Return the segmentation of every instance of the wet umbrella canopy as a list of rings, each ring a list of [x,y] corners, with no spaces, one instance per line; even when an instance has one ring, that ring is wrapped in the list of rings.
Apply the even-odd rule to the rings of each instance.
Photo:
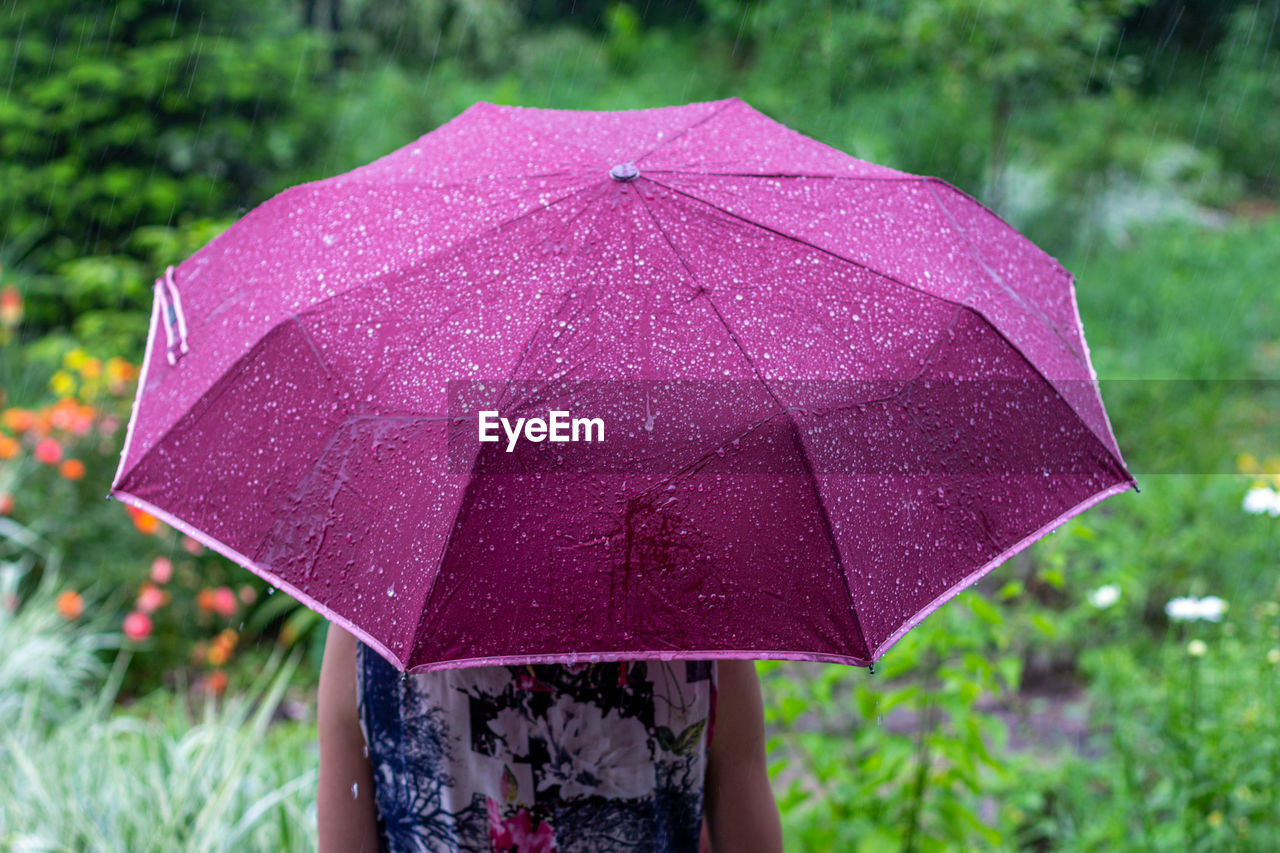
[[[792,658],[868,665],[928,613],[1017,551],[1096,502],[1132,486],[1099,396],[1067,271],[980,204],[946,183],[860,161],[781,126],[737,99],[656,109],[602,113],[477,105],[408,146],[350,172],[274,196],[158,281],[143,372],[112,494],[188,533],[340,623],[405,671],[490,663],[690,657]]]

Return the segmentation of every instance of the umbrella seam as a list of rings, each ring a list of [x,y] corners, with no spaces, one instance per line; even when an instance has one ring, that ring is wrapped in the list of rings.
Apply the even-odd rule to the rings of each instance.
[[[380,283],[385,284],[388,278],[405,274],[406,270],[416,270],[443,259],[479,240],[490,236],[496,231],[525,218],[547,210],[556,205],[590,189],[598,187],[602,181],[594,181],[581,187],[544,205],[538,205],[522,213],[469,235],[454,243],[444,247],[420,260],[411,267],[380,274],[345,290],[335,293],[305,307],[292,316],[299,318],[313,312],[319,307],[336,298],[348,295]]]
[[[786,416],[792,436],[796,443],[813,491],[830,548],[834,556],[845,591],[848,608],[862,645],[870,656],[870,645],[860,622],[849,584],[844,558],[838,546],[814,470],[794,415],[778,396],[747,351],[706,290],[702,295],[738,350],[766,391]],[[699,279],[688,266],[646,202],[642,201],[655,227],[664,237],[671,251],[687,270],[695,282]]]
[[[1125,475],[1136,486],[1136,480],[1128,470],[1102,399],[1096,372],[1089,357],[1088,345],[1084,335],[1075,292],[1075,278],[1073,274],[1014,228],[998,214],[974,197],[944,180],[936,177],[927,177],[930,195],[935,205],[945,213],[959,232],[964,236],[966,246],[976,261],[1008,292],[1013,292],[974,252],[966,229],[962,228],[954,216],[938,198],[932,184],[937,183],[975,204],[1010,232],[1027,243],[1052,263],[1058,272],[1066,277],[1076,326],[1084,350],[1083,355],[1076,353],[1074,349],[1063,337],[1056,326],[1049,320],[1049,326],[1077,360],[1087,368],[1091,377],[1090,385],[1111,442],[1110,446],[1066,400],[1062,398],[1091,433],[1118,464]],[[1038,374],[1062,397],[1055,384],[983,314],[975,310],[1000,336],[1027,361]],[[1014,293],[1016,300],[1021,304],[1025,303]]]
[[[456,525],[466,501],[467,495],[471,489],[482,449],[478,444],[473,455],[467,480],[454,513],[445,541],[440,551],[439,568],[426,589],[418,607],[418,612],[425,617],[425,611],[438,584],[444,561],[453,538]],[[564,303],[563,298],[555,309],[549,312],[546,319],[534,328],[516,360],[513,370],[519,367],[537,339],[538,335],[548,322],[560,309]],[[426,619],[420,617],[418,624],[414,627],[406,653],[406,662],[410,659],[426,626]],[[601,182],[594,182],[552,203],[557,203],[579,193],[599,186]],[[573,217],[574,220],[588,208],[585,204]],[[523,214],[528,215],[552,206],[548,205]]]
[[[713,172],[674,168],[645,170],[645,175],[656,174],[676,174],[694,177],[721,177],[811,179],[818,180],[837,180],[879,182],[923,182],[936,180],[932,177],[911,175],[899,176],[871,176],[799,173],[737,172]]]
[[[539,108],[524,107],[513,105],[498,105],[487,102],[480,102],[491,107],[510,124],[513,124],[535,136],[551,142],[556,145],[574,149],[583,152],[600,161],[605,161],[607,156],[603,153],[571,142],[561,140],[541,129],[528,124],[518,119],[518,115],[511,112],[512,109],[517,110],[535,109],[543,111]]]
[[[239,376],[247,368],[250,358],[276,330],[284,325],[286,320],[272,326],[252,347],[243,354],[204,391],[165,431],[127,471],[131,473],[141,466],[187,418],[198,404],[206,403],[203,409],[193,422],[197,422],[230,387],[233,379]],[[210,398],[209,393],[218,385],[222,385]]]
[[[547,324],[562,310],[571,299],[569,291],[565,291],[555,308],[549,312],[542,322],[537,325],[521,350],[510,372],[514,375],[523,364],[534,343]],[[500,406],[506,401],[508,391],[514,378],[507,380],[502,394],[496,403]],[[589,209],[591,205],[584,205],[569,219],[567,224],[572,224]],[[587,310],[584,303],[570,316],[570,320],[576,319],[579,312]],[[566,259],[571,260],[579,254],[580,250]],[[562,373],[557,378],[564,378]]]
[[[900,280],[893,276],[814,244],[802,238],[754,221],[726,209],[712,202],[650,178],[649,180],[674,192],[720,211],[726,215],[813,248],[819,251],[863,269],[894,283],[951,304],[967,308],[982,318],[1014,350],[1051,386],[1060,398],[1062,396],[1052,381],[1015,345],[1010,341],[1006,335],[979,310],[972,305],[923,290]],[[1089,432],[1103,447],[1111,458],[1116,461],[1124,475],[1132,480],[1132,475],[1106,444],[1087,423],[1084,423]],[[1070,403],[1063,398],[1063,402],[1067,404],[1080,420],[1085,421]]]
[[[867,271],[885,280],[943,302],[958,306],[965,304],[960,301],[928,291],[903,281],[888,273],[876,269],[867,264],[852,259],[800,237],[743,216],[705,199],[672,186],[650,178],[651,182],[666,189],[717,210],[724,214],[747,224],[801,244],[827,255]]]
[[[238,358],[184,411],[128,470],[131,473],[144,463],[186,419],[198,404],[205,403],[204,408],[192,423],[197,423],[220,397],[229,390],[237,377],[245,371],[251,362],[252,356],[263,348],[266,341],[275,333],[286,326],[289,322],[298,320],[296,316],[291,316],[272,325],[257,342]],[[325,362],[316,355],[320,365],[327,375],[332,376]],[[308,338],[300,321],[297,325],[304,333],[304,338]],[[210,396],[210,392],[219,385],[223,386]],[[121,479],[117,473],[117,482]]]
[[[479,462],[481,447],[477,444],[465,482],[452,516],[450,524],[436,562],[436,572],[427,585],[423,595],[415,611],[418,615],[409,637],[409,644],[405,647],[404,656],[407,670],[427,623],[426,609],[442,574],[449,547],[453,540],[459,518],[475,482],[475,473]]]
[[[355,292],[372,284],[384,281],[394,273],[383,273],[361,283],[354,287],[348,288],[315,302],[294,314],[289,314],[285,319],[277,321],[268,329],[261,336],[256,343],[230,364],[226,370],[196,397],[197,402],[205,399],[206,396],[211,390],[217,384],[233,371],[243,371],[243,363],[270,334],[292,320],[297,320],[301,328],[301,317],[309,314],[320,306],[340,296],[345,296],[349,293]],[[432,261],[438,260],[448,256],[449,252],[459,250],[467,245],[472,241],[478,240],[482,237],[488,237],[489,234],[512,223],[531,215],[547,209],[583,192],[599,185],[600,182],[592,182],[583,187],[580,187],[576,190],[560,197],[555,201],[550,202],[546,205],[537,206],[521,214],[505,220],[481,231],[470,235],[455,243],[450,246],[440,248],[440,250],[421,260],[417,266],[424,266]],[[153,451],[164,441],[183,420],[179,416],[160,437],[155,443],[136,464],[129,466],[129,470],[132,470],[139,465]],[[220,234],[189,258],[185,263],[189,263],[208,248],[231,230],[230,229]],[[269,202],[294,191],[310,185],[311,184],[301,184],[301,186],[291,187],[284,191],[276,194]],[[120,462],[120,468],[116,473],[116,479],[119,479],[119,475],[123,473],[124,467],[124,450],[128,447],[128,443],[125,443],[125,448],[122,448],[122,462]],[[254,210],[261,210],[261,205]],[[164,320],[163,315],[161,317],[161,324]],[[156,312],[152,309],[152,316]],[[141,385],[139,393],[141,399]],[[320,364],[325,364],[322,360]]]
[[[1127,490],[1132,484],[1132,480],[1113,484],[1090,495],[1065,511],[1046,524],[1004,549],[990,560],[935,597],[932,601],[905,622],[876,647],[871,657],[876,661],[906,634],[939,608],[952,600],[987,574],[1044,537],[1047,531],[1056,529],[1103,500]]]
[[[971,258],[986,274],[995,283],[1022,308],[1034,316],[1049,328],[1060,342],[1077,361],[1084,364],[1081,354],[1077,352],[1074,345],[1066,339],[1057,325],[1040,307],[1030,303],[1016,290],[1009,285],[999,273],[994,270],[978,252],[969,236],[969,232],[959,222],[954,214],[938,197],[931,181],[926,183],[926,187],[935,206],[945,215],[961,238],[964,247]],[[970,294],[966,294],[966,303]],[[1060,273],[1065,271],[1058,267]]]
[[[659,150],[667,147],[694,129],[703,125],[725,112],[736,103],[746,103],[735,97],[727,98],[721,107],[702,119],[694,122],[669,139],[654,146],[631,161],[638,165],[641,160]]]

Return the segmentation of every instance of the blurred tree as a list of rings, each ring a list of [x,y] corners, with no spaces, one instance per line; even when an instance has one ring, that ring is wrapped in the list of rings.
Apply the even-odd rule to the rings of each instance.
[[[526,21],[532,24],[546,24],[569,23],[592,32],[602,32],[608,30],[609,9],[615,5],[615,0],[522,0],[518,5]],[[635,10],[645,27],[677,27],[702,23],[707,15],[700,0],[642,0],[636,4]]]
[[[501,69],[510,54],[512,40],[521,26],[520,12],[514,0],[346,0],[351,23],[347,36],[356,55],[367,65],[393,62],[407,68],[423,70],[432,68],[438,59],[456,59],[472,72],[487,73]]]
[[[984,201],[997,207],[1001,174],[1008,150],[1008,129],[1020,107],[1051,97],[1086,92],[1104,61],[1108,69],[1121,20],[1148,0],[1043,0],[1034,4],[1013,0],[920,0],[907,4],[886,0],[863,0],[841,4],[825,0],[701,0],[710,20],[724,39],[732,39],[739,62],[772,66],[780,79],[815,82],[795,95],[819,102],[813,106],[832,110],[868,87],[883,87],[909,80],[929,80],[940,95],[936,107],[946,109],[945,101],[959,99],[958,113],[976,116],[975,102],[985,102],[987,137]]]
[[[1050,96],[1080,94],[1098,78],[1099,59],[1116,43],[1120,19],[1148,0],[1042,0],[1034,5],[1012,0],[936,0],[912,4],[904,20],[905,39],[913,54],[927,63],[935,63],[946,72],[975,83],[989,95],[990,145],[984,199],[989,206],[999,208],[1002,173],[1007,157],[1008,128],[1016,110]],[[1127,73],[1137,70],[1126,66]]]
[[[1273,194],[1280,190],[1280,0],[1271,0],[1239,8],[1231,17],[1226,36],[1219,44],[1216,55],[1218,70],[1208,91],[1205,103],[1210,113],[1201,123],[1204,129],[1197,128],[1198,139],[1220,148],[1228,162],[1242,173],[1259,194]]]
[[[87,254],[127,251],[128,236],[136,226],[162,224],[250,207],[287,185],[287,172],[317,149],[326,112],[311,93],[323,56],[285,8],[246,0],[185,0],[179,3],[126,2],[109,4],[79,0],[18,0],[0,13],[0,64],[7,76],[0,116],[0,255],[34,270],[50,271],[61,261]]]

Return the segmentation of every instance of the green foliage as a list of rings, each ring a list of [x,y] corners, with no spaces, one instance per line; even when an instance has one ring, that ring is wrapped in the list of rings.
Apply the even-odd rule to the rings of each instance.
[[[521,24],[516,4],[509,0],[360,0],[346,4],[347,25],[346,40],[353,45],[355,54],[371,66],[395,63],[403,67],[429,73],[437,61],[447,58],[461,63],[467,71],[482,74],[490,73],[504,67]]]
[[[320,68],[315,38],[298,32],[277,4],[186,2],[175,7],[137,2],[104,6],[68,0],[51,0],[0,16],[0,65],[12,76],[7,97],[0,102],[0,214],[8,244],[21,245],[28,265],[42,269],[87,253],[119,252],[135,226],[170,224],[246,206],[278,190],[287,169],[316,150],[320,112],[295,96],[311,84]]]
[[[0,760],[7,771],[0,775],[0,846],[7,850],[99,849],[225,851],[315,850],[315,725],[271,726],[272,718],[296,670],[299,656],[273,655],[249,689],[219,705],[209,696],[193,720],[183,699],[164,692],[151,694],[131,712],[114,713],[112,706],[129,653],[125,652],[105,679],[90,648],[121,643],[122,637],[71,626],[52,609],[57,583],[41,585],[11,614],[0,608],[0,644],[8,661],[24,662],[25,670],[15,673],[13,665],[0,665]],[[39,665],[44,669],[38,682],[26,670]]]
[[[1000,843],[1002,835],[979,811],[979,795],[1008,775],[1002,754],[1003,725],[975,705],[980,698],[999,699],[1018,687],[1020,660],[1009,648],[1002,612],[981,596],[970,591],[908,632],[878,664],[874,677],[848,667],[761,663],[768,721],[776,732],[770,740],[773,776],[781,788],[779,800],[785,815],[789,850],[916,850],[987,849]],[[885,725],[884,716],[909,721],[909,727]]]
[[[1219,129],[1216,134],[1206,128],[1204,133],[1212,144],[1219,146],[1227,159],[1254,183],[1259,191],[1274,194],[1280,187],[1280,39],[1276,36],[1280,22],[1280,4],[1274,2],[1243,5],[1232,14],[1227,35],[1218,46],[1217,57],[1220,67],[1207,94],[1205,105],[1210,108],[1209,121],[1216,122]]]

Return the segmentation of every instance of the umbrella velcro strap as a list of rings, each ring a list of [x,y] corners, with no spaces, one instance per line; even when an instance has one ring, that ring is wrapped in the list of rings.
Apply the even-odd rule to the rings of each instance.
[[[156,294],[160,302],[162,323],[165,329],[167,345],[166,358],[171,365],[188,352],[186,323],[182,309],[180,296],[173,277],[174,268],[171,264],[166,269],[164,277],[156,280],[155,285]]]

